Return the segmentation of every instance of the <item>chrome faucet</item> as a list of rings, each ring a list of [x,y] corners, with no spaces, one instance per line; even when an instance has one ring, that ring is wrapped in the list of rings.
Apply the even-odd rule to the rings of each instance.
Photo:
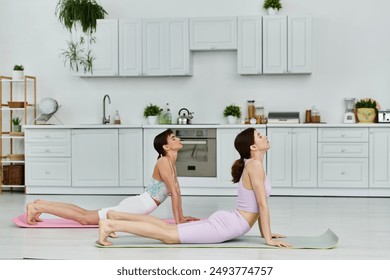
[[[111,100],[109,95],[107,94],[106,94],[103,99],[103,119],[102,123],[105,124],[109,124],[110,122],[110,114],[107,119],[106,117],[106,98],[108,98],[109,104],[111,104]]]

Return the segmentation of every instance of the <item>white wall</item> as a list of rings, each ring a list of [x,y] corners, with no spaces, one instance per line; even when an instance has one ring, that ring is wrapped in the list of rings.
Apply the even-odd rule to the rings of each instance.
[[[389,34],[390,20],[390,1],[384,0],[359,1],[353,0],[334,0],[322,1],[305,0],[283,1],[282,14],[308,14],[313,16],[313,75],[301,75],[241,76],[237,74],[236,52],[195,52],[194,57],[194,72],[192,77],[104,78],[89,79],[74,77],[64,66],[59,54],[65,45],[68,34],[54,16],[57,0],[0,0],[0,75],[11,75],[13,64],[24,64],[26,74],[38,76],[38,100],[48,96],[56,98],[62,106],[57,115],[66,123],[99,123],[102,116],[102,99],[105,94],[111,95],[112,104],[109,111],[113,114],[118,108],[123,123],[136,124],[145,122],[142,116],[144,106],[150,102],[163,106],[169,101],[174,117],[180,108],[185,107],[195,112],[194,122],[223,122],[222,113],[224,107],[232,102],[244,106],[247,99],[255,99],[257,105],[264,105],[266,112],[284,110],[299,111],[303,117],[305,110],[316,104],[322,115],[322,120],[332,123],[340,123],[344,110],[343,97],[373,97],[384,107],[390,108],[390,38]],[[101,0],[100,2],[109,14],[107,18],[181,17],[263,15],[262,0]]]

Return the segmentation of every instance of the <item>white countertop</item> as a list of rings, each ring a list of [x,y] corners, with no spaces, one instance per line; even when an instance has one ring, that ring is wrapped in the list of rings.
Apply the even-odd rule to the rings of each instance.
[[[182,127],[191,128],[242,128],[253,127],[257,128],[278,127],[294,127],[301,128],[320,127],[318,128],[332,127],[349,128],[347,127],[356,128],[360,127],[377,128],[390,128],[390,123],[361,123],[351,124],[335,123],[331,124],[325,123],[299,123],[297,124],[265,124],[260,125],[238,124],[233,125],[227,124],[201,124],[179,125],[175,124],[169,125],[165,124],[157,125],[135,124],[108,125],[98,124],[76,124],[54,125],[24,125],[23,127],[26,129],[43,129],[41,128],[50,129],[114,129],[137,128],[149,129],[164,128],[184,128]]]

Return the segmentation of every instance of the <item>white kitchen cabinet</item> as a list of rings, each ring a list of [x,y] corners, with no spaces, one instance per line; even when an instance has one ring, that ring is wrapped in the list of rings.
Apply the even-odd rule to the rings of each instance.
[[[371,188],[390,188],[390,161],[389,163],[390,155],[390,130],[385,128],[369,128],[369,141],[370,145],[369,150],[370,151],[369,174],[370,181],[369,186]]]
[[[262,18],[259,16],[246,16],[244,17],[238,17],[238,44],[237,48],[238,68],[238,74],[262,74]]]
[[[143,169],[143,178],[144,186],[145,186],[150,183],[153,173],[154,167],[156,163],[158,155],[155,149],[154,148],[154,137],[165,130],[164,128],[156,128],[154,129],[144,129],[143,132],[143,142],[144,140],[143,151],[144,162]]]
[[[271,147],[268,152],[267,163],[267,172],[271,182],[272,187],[317,187],[317,128],[278,128],[272,127],[267,129],[267,134]]]
[[[85,77],[117,76],[118,76],[118,20],[114,19],[106,19],[102,20],[97,20],[97,25],[96,32],[93,36],[95,37],[95,42],[91,44],[88,42],[85,43],[90,46],[86,49],[91,49],[93,57],[95,58],[93,62],[92,73],[84,73],[83,67],[79,68],[78,76]]]
[[[231,128],[222,129],[217,129],[217,178],[218,186],[229,187],[237,187],[232,183],[231,168],[233,162],[239,158],[239,154],[234,147],[234,141],[236,137],[243,129],[239,128],[229,129]]]
[[[143,75],[150,76],[183,76],[192,74],[192,70],[191,55],[189,47],[189,41],[188,18],[171,19],[145,19],[142,24],[143,48],[142,56],[143,60]]]
[[[298,74],[311,73],[311,16],[293,16],[278,15],[274,16],[263,16],[263,74]]]
[[[231,168],[235,160],[239,159],[240,157],[239,153],[235,150],[234,143],[235,139],[238,134],[246,128],[218,128],[217,131],[217,178],[218,186],[223,187],[230,187],[234,188],[238,187],[232,182]],[[266,128],[256,128],[262,135],[266,135]],[[264,167],[266,167],[266,158],[264,158]]]
[[[141,76],[143,72],[142,71],[142,19],[135,19],[131,20],[119,20],[119,76]]]
[[[205,17],[203,18],[190,18],[190,50],[237,50],[237,17]]]
[[[29,193],[31,189],[37,186],[48,187],[62,187],[71,186],[71,144],[70,129],[53,129],[49,130],[45,129],[33,129],[35,130],[25,129],[25,138],[26,142],[25,147],[26,165],[25,170],[26,180],[26,192]]]
[[[74,187],[119,186],[118,176],[118,129],[72,129],[72,186]]]
[[[143,171],[142,173],[143,165],[143,146],[142,129],[120,129],[119,132],[119,186],[124,187],[129,186],[142,188],[143,180]]]
[[[368,188],[368,128],[318,128],[318,135],[319,149],[318,158],[318,188]]]

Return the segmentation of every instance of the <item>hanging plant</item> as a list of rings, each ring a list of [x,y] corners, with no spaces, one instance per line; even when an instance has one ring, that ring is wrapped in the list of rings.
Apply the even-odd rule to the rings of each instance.
[[[104,19],[104,15],[108,13],[94,0],[60,0],[57,5],[56,10],[56,15],[61,23],[72,33],[72,30],[79,21],[82,27],[82,31],[85,33],[91,33],[95,32],[96,28],[96,23],[97,19]]]
[[[105,14],[107,14],[103,7],[98,4],[95,0],[59,0],[57,5],[55,14],[58,18],[58,19],[70,33],[77,32],[78,27],[82,27],[80,31],[82,33],[78,39],[71,39],[67,41],[67,49],[63,49],[61,55],[64,60],[64,65],[69,64],[69,68],[73,71],[78,71],[81,66],[86,74],[88,72],[92,73],[94,57],[91,50],[89,48],[95,41],[95,37],[92,35],[95,33],[98,19],[104,19]],[[85,44],[88,39],[89,44]]]

